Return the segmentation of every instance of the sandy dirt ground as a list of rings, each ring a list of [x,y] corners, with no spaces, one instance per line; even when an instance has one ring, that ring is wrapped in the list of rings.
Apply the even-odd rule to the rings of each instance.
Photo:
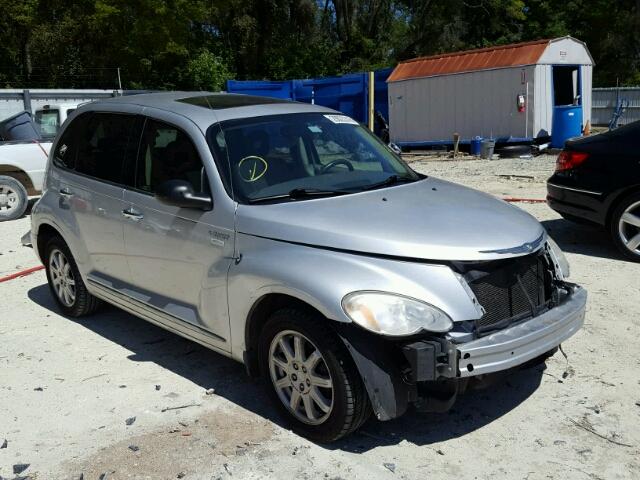
[[[33,479],[225,479],[229,478],[366,479],[378,478],[425,479],[640,479],[640,265],[622,261],[601,230],[569,224],[543,204],[521,203],[517,205],[538,218],[566,252],[572,268],[572,280],[586,287],[590,296],[584,329],[564,344],[567,360],[558,352],[546,365],[524,370],[488,390],[465,394],[448,414],[409,414],[390,422],[369,421],[360,432],[330,446],[314,444],[288,431],[268,402],[259,383],[247,378],[241,365],[112,307],[89,318],[74,320],[61,317],[53,303],[42,271],[0,285],[0,448],[0,478],[29,477]],[[470,161],[433,161],[410,157],[416,170],[499,195],[544,199],[546,179],[554,168],[552,156],[526,160]],[[28,218],[0,224],[0,276],[38,264],[32,250],[20,245],[20,236],[30,228]]]

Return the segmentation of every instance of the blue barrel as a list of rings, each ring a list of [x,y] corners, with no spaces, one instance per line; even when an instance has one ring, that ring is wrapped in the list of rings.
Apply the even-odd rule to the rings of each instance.
[[[482,137],[476,136],[476,137],[471,139],[470,144],[470,154],[474,156],[479,156],[481,151],[481,147]]]
[[[570,138],[580,136],[582,132],[582,106],[568,105],[570,106],[558,106],[554,107],[551,146],[554,148],[563,148],[566,140]]]

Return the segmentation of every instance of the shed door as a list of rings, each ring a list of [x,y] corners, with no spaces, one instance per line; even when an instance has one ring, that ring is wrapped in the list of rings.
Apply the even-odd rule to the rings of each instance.
[[[579,66],[553,66],[553,72],[554,106],[581,105],[582,103],[580,88]]]
[[[551,145],[555,148],[563,148],[565,141],[570,138],[580,136],[582,131],[582,123],[583,117],[580,78],[580,66],[552,66],[553,78],[553,98],[554,106],[552,126],[552,140]]]

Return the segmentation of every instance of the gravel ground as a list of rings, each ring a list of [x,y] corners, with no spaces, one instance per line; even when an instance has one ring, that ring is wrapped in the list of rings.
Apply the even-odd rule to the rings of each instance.
[[[42,271],[0,285],[0,447],[0,477],[14,478],[14,465],[29,464],[22,474],[34,479],[99,478],[119,479],[316,478],[369,479],[373,478],[640,479],[640,295],[639,265],[622,261],[601,230],[568,224],[543,204],[518,204],[538,218],[566,252],[572,267],[572,280],[588,288],[590,297],[584,329],[563,345],[568,359],[558,353],[542,367],[525,370],[493,388],[464,395],[447,415],[410,413],[392,422],[369,421],[360,432],[331,446],[316,445],[288,431],[275,415],[259,385],[245,376],[243,366],[116,309],[106,308],[93,317],[77,320],[63,318],[55,308]],[[545,198],[544,182],[554,168],[552,156],[533,159],[488,161],[433,161],[412,157],[413,166],[422,172],[477,188],[499,196]],[[28,218],[0,224],[0,276],[38,264],[32,249],[20,246],[20,236],[29,229]]]

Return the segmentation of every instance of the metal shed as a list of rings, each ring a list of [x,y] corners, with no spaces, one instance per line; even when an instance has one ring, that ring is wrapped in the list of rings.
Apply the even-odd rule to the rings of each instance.
[[[464,143],[476,137],[493,138],[500,142],[543,140],[551,138],[556,123],[553,143],[563,143],[566,138],[580,134],[584,125],[590,120],[593,59],[584,43],[570,36],[418,58],[400,63],[388,78],[390,134],[391,140],[401,146],[416,147],[452,143],[453,134],[458,133]]]

